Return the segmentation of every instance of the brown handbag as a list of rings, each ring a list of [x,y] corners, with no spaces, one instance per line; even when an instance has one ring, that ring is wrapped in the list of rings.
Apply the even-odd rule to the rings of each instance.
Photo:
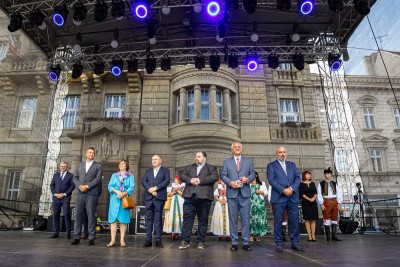
[[[122,204],[123,208],[128,209],[133,209],[135,206],[134,202],[132,198],[129,196],[127,195],[122,198]]]

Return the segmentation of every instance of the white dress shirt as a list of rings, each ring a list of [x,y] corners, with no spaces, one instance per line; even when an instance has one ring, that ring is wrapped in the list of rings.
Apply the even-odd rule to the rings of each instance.
[[[161,167],[160,165],[158,168],[153,168],[153,171],[154,177],[155,179]]]
[[[202,165],[197,165],[197,174],[198,176],[202,168],[205,164],[204,162]]]
[[[89,162],[86,161],[86,174],[93,163],[94,161],[94,160],[93,160]]]
[[[278,161],[286,174],[287,174],[286,167],[286,163],[287,162],[283,161],[278,160]]]
[[[329,180],[326,180],[324,181],[328,183],[328,195],[324,196],[322,194],[322,190],[321,185],[319,182],[317,189],[317,201],[319,205],[322,205],[324,201],[324,198],[336,198],[338,203],[338,204],[342,204],[343,199],[342,190],[340,186],[336,183],[336,194],[333,194],[333,191],[329,182]]]

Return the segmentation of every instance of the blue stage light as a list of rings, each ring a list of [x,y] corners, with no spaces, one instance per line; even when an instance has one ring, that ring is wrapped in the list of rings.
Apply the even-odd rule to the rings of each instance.
[[[303,15],[307,15],[311,13],[314,7],[314,0],[298,0],[298,8]]]
[[[113,60],[112,62],[111,71],[114,76],[120,76],[122,72],[123,68],[123,61],[121,60]]]
[[[50,80],[55,81],[57,81],[59,78],[59,76],[61,72],[61,68],[59,64],[55,65],[50,66],[49,76]]]
[[[258,66],[258,59],[256,55],[248,55],[246,58],[246,66],[249,71],[253,71],[257,70]]]
[[[145,19],[149,15],[150,11],[150,8],[147,2],[142,1],[137,3],[134,6],[134,12],[137,17],[141,19]]]
[[[220,5],[219,3],[215,1],[212,1],[207,4],[207,13],[211,16],[215,17],[216,16],[220,13],[221,7],[220,9]]]
[[[53,20],[54,24],[60,27],[64,25],[67,18],[69,12],[68,11],[66,6],[64,5],[59,5],[61,6],[56,6],[54,9]]]

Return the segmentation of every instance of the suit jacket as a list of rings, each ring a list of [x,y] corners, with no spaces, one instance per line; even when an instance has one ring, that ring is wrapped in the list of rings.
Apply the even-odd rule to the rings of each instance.
[[[227,186],[227,198],[236,198],[240,189],[242,196],[247,198],[251,197],[250,183],[255,179],[255,169],[254,171],[252,160],[249,158],[241,156],[240,168],[239,171],[237,170],[235,157],[228,158],[224,162],[221,177],[223,181]],[[240,180],[240,177],[244,177],[243,176],[249,179],[248,183],[243,185],[244,186],[236,190],[230,186],[230,182]]]
[[[170,181],[170,172],[168,168],[161,166],[160,167],[160,168],[155,178],[153,168],[151,168],[147,169],[144,176],[142,180],[142,185],[145,189],[144,196],[144,200],[150,200],[154,198],[161,200],[167,200],[167,186],[169,185]],[[157,196],[155,197],[147,191],[152,187],[155,187],[153,186],[157,186]]]
[[[66,172],[63,180],[61,180],[61,172],[56,172],[53,176],[50,186],[51,191],[53,196],[53,199],[58,199],[53,195],[56,194],[61,193],[65,193],[67,197],[71,198],[70,197],[75,187],[75,185],[73,182],[73,174],[69,172]]]
[[[205,163],[197,176],[197,165],[193,164],[188,166],[181,175],[181,180],[186,184],[183,193],[183,197],[191,198],[194,193],[196,193],[197,198],[202,199],[208,199],[212,201],[214,198],[214,185],[218,178],[218,172],[216,167],[207,163]],[[197,186],[192,185],[190,182],[191,178],[200,178],[200,184]]]
[[[92,164],[89,169],[87,173],[86,172],[86,162],[80,162],[77,167],[74,176],[73,180],[75,185],[77,194],[87,194],[99,196],[100,195],[102,190],[101,188],[102,184],[101,179],[102,181],[102,165],[98,163],[94,162]],[[89,187],[87,191],[82,193],[79,189],[80,184],[81,185],[86,185]]]
[[[295,162],[285,161],[286,165],[286,174],[279,161],[275,160],[267,165],[267,176],[269,183],[272,187],[270,203],[283,203],[289,200],[298,203],[299,201],[299,195],[298,190],[301,180],[300,175],[297,168]],[[292,187],[294,193],[288,198],[283,194],[283,190],[288,187]]]

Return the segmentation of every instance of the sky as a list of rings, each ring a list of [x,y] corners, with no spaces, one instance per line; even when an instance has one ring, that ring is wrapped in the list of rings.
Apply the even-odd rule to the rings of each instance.
[[[370,13],[368,16],[380,48],[389,51],[400,52],[400,0],[377,0]],[[379,50],[378,49],[372,33],[371,29],[366,16],[359,25],[349,40],[348,45],[348,49],[350,60],[344,63],[344,70],[347,75],[366,75],[363,61],[363,57]]]

